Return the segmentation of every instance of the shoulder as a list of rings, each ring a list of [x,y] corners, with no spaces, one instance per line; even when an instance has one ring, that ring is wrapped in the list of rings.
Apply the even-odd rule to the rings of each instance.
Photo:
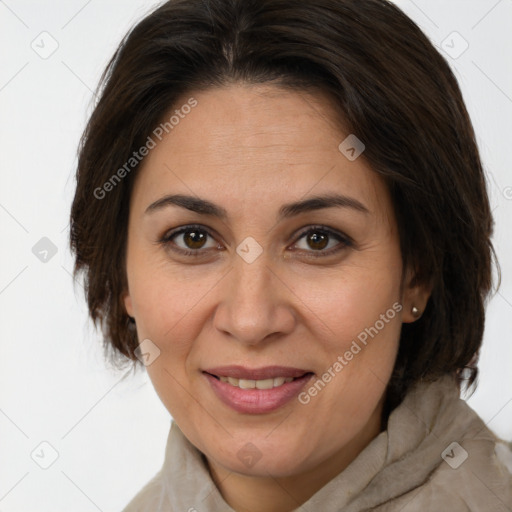
[[[388,432],[388,455],[387,466],[375,480],[382,487],[395,489],[386,502],[375,509],[383,512],[399,511],[403,512],[448,510],[456,512],[510,512],[512,504],[512,455],[509,445],[497,437],[486,425],[477,413],[461,398],[451,379],[447,377],[435,382],[418,386],[404,401],[390,417]]]
[[[481,436],[452,443],[441,455],[443,460],[432,474],[425,488],[427,493],[437,500],[440,506],[454,503],[451,510],[478,512],[492,511],[499,512],[508,512],[512,503],[512,478],[511,467],[506,464],[507,457],[512,461],[512,453],[507,445],[494,437],[491,432],[483,432]]]

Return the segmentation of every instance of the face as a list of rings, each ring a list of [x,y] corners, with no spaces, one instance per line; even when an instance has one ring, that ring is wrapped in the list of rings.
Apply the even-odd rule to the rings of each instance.
[[[123,299],[128,313],[136,319],[138,338],[153,346],[147,370],[158,395],[187,438],[205,454],[211,466],[244,475],[289,477],[324,467],[345,465],[379,432],[383,394],[395,361],[402,321],[407,321],[412,291],[407,286],[401,291],[402,264],[397,228],[389,193],[381,178],[368,167],[363,155],[351,161],[337,146],[350,134],[337,125],[327,98],[270,87],[235,85],[187,95],[177,107],[193,97],[197,103],[150,151],[138,173],[131,198],[127,250],[128,289]]]

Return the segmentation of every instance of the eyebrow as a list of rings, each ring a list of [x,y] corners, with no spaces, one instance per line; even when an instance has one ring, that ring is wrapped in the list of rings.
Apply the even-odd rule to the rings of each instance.
[[[279,220],[292,217],[303,213],[321,209],[334,207],[343,208],[349,208],[362,213],[369,214],[369,209],[362,203],[356,199],[348,196],[337,194],[329,194],[312,197],[283,205],[279,210],[278,216]],[[146,209],[144,214],[149,214],[163,209],[169,206],[177,206],[191,211],[201,215],[213,216],[223,220],[228,219],[228,213],[226,209],[208,200],[192,196],[180,194],[174,194],[172,195],[167,195],[150,204]]]

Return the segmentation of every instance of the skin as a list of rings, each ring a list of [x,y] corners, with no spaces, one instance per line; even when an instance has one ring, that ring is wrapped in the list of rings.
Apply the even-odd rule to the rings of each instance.
[[[210,472],[225,501],[238,512],[281,512],[296,509],[339,473],[379,434],[384,391],[394,366],[402,322],[413,322],[412,305],[424,310],[429,292],[411,284],[411,273],[407,270],[401,291],[402,264],[396,221],[388,191],[382,179],[369,167],[363,156],[350,162],[337,147],[349,134],[335,118],[329,100],[321,95],[287,91],[276,86],[237,84],[187,95],[179,105],[193,95],[199,104],[151,150],[137,176],[130,203],[126,269],[129,284],[123,299],[128,314],[135,318],[139,340],[150,339],[162,352],[147,369],[157,394],[187,438],[206,455]],[[403,307],[307,405],[295,399],[276,411],[264,414],[240,414],[219,401],[202,372],[206,368],[234,364],[253,368],[276,364],[312,370],[317,379],[343,355],[362,331],[373,325],[396,302]],[[328,207],[277,220],[278,211],[283,204],[334,191],[358,200],[369,212],[347,207]],[[186,194],[210,200],[228,211],[226,220],[198,213],[173,205],[145,214],[147,206],[168,194]],[[354,240],[349,246],[330,236],[327,247],[315,245],[304,232],[318,224]],[[167,232],[191,224],[200,224],[208,233],[202,243],[185,232],[166,243],[158,243]],[[256,260],[249,264],[236,253],[237,246],[250,235],[264,250]],[[261,452],[261,459],[249,468],[237,455],[249,441]],[[171,248],[202,250],[202,257],[181,255]],[[335,246],[339,252],[321,256]]]

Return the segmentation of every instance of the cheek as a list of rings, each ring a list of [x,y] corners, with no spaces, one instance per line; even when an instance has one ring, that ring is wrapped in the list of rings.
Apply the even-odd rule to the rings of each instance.
[[[137,319],[137,326],[139,335],[153,340],[162,344],[172,341],[173,350],[179,352],[194,338],[195,330],[200,328],[200,323],[194,320],[194,316],[201,310],[209,293],[215,286],[219,279],[217,273],[198,270],[193,278],[190,274],[179,273],[174,269],[162,266],[148,264],[133,268],[130,281],[130,293]]]
[[[400,336],[402,308],[399,295],[400,267],[390,260],[382,260],[381,264],[359,265],[345,268],[337,277],[332,275],[317,279],[302,278],[302,289],[296,293],[308,298],[309,318],[314,324],[318,343],[321,348],[326,373],[317,377],[327,382],[326,391],[318,393],[318,405],[332,412],[333,423],[351,425],[353,429],[360,428],[362,421],[369,416],[384,392],[395,361]]]
[[[399,270],[393,267],[393,261],[381,266],[360,264],[344,268],[338,272],[303,276],[294,278],[294,292],[307,307],[302,309],[311,311],[306,315],[316,324],[318,333],[324,333],[327,338],[340,349],[365,330],[379,321],[378,327],[382,325],[381,316],[385,314],[387,327],[397,315],[397,306],[393,307],[400,299],[399,289],[400,275]]]
[[[153,268],[150,273],[141,272],[133,284],[132,296],[137,312],[137,330],[139,339],[150,339],[160,350],[159,357],[150,365],[145,368],[159,397],[173,416],[181,417],[187,413],[187,408],[190,401],[190,390],[187,390],[189,375],[187,370],[191,363],[191,356],[197,348],[195,341],[200,335],[201,329],[204,324],[204,310],[208,291],[215,284],[215,280],[185,280],[169,272],[160,272]],[[149,280],[148,275],[153,276]]]

